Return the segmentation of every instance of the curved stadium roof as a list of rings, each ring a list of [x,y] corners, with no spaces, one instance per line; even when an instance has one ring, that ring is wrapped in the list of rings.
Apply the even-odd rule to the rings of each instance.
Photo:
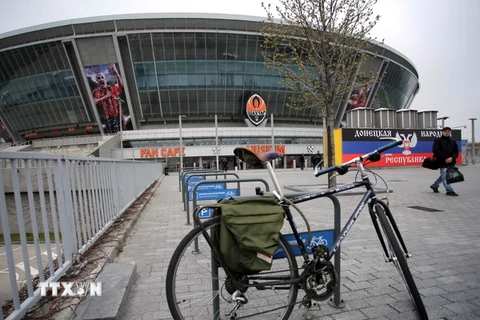
[[[0,51],[35,42],[70,37],[119,32],[144,32],[152,30],[188,29],[201,30],[213,29],[218,30],[235,30],[245,32],[259,32],[261,22],[266,18],[254,16],[207,13],[142,13],[138,14],[108,15],[64,20],[28,27],[0,34]],[[415,66],[405,55],[386,45],[377,41],[371,41],[375,47],[370,50],[404,66],[418,78],[418,73]],[[197,20],[224,20],[223,23],[212,24],[207,23],[201,24]],[[184,23],[179,23],[180,19],[185,19]],[[170,19],[173,23],[164,23]]]

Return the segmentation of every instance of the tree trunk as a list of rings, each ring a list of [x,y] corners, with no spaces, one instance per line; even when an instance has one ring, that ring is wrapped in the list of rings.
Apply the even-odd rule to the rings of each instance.
[[[326,166],[333,166],[335,163],[334,159],[335,151],[334,140],[333,136],[334,132],[334,121],[332,108],[326,108],[326,122],[327,128],[326,133],[327,137],[327,150],[326,148],[327,154],[327,162]],[[328,188],[336,187],[336,176],[332,176],[337,172],[329,172],[328,175]]]

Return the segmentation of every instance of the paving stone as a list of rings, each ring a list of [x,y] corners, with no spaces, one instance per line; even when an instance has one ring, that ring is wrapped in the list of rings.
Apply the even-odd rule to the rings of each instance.
[[[421,293],[431,319],[480,319],[480,280],[480,214],[480,199],[477,185],[480,180],[480,165],[471,165],[460,168],[468,180],[453,186],[460,197],[447,197],[441,187],[441,193],[435,195],[428,187],[437,177],[438,172],[419,168],[392,168],[376,170],[388,183],[393,192],[389,196],[390,207],[405,242],[412,256],[408,262]],[[178,189],[178,175],[173,173],[165,177],[139,219],[116,262],[137,262],[137,279],[130,293],[122,319],[172,319],[166,303],[165,282],[167,267],[173,251],[183,237],[193,228],[186,224],[186,216]],[[341,298],[346,300],[346,306],[343,310],[331,307],[325,302],[319,302],[323,309],[315,313],[315,319],[416,319],[416,313],[409,310],[412,304],[404,283],[393,265],[383,261],[383,252],[369,216],[365,210],[359,217],[342,244]],[[327,199],[299,204],[313,227],[320,229],[331,228],[333,224],[331,201]],[[280,170],[276,171],[281,186],[324,184],[326,177],[314,178],[311,171]],[[358,202],[359,196],[338,196],[341,203],[341,221],[345,223]],[[262,178],[272,185],[265,170],[238,171],[240,178]],[[442,212],[425,212],[408,208],[407,206],[416,205],[440,209]],[[242,195],[254,194],[255,183],[241,188]],[[354,176],[350,173],[336,178],[341,183],[351,182]],[[291,316],[292,320],[303,320],[304,312],[297,309]],[[294,213],[298,228],[306,228],[298,214]],[[291,232],[286,224],[282,232]],[[384,302],[376,296],[385,297]],[[144,299],[148,293],[152,298]],[[299,291],[299,300],[303,295]]]

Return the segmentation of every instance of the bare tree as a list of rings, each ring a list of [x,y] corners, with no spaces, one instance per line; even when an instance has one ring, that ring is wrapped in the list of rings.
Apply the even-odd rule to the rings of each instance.
[[[335,123],[336,110],[347,98],[354,88],[370,84],[376,76],[361,74],[359,66],[372,56],[365,51],[371,44],[369,33],[379,20],[379,16],[373,16],[373,6],[378,0],[279,0],[279,5],[272,11],[271,5],[261,4],[268,14],[262,28],[264,39],[264,55],[267,66],[278,70],[284,77],[284,83],[291,91],[287,106],[299,109],[314,108],[317,116],[323,118],[327,133],[323,143],[327,145],[325,159],[328,165],[332,165],[335,156],[333,134]],[[336,185],[335,179],[329,179],[329,186]]]

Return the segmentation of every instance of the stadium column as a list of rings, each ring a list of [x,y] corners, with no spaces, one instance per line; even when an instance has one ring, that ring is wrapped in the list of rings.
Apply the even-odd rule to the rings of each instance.
[[[129,88],[128,83],[125,79],[124,82],[124,86],[126,102],[129,112],[133,129],[133,130],[137,130],[137,124],[135,114],[132,109],[132,105],[133,106],[131,97],[130,92],[130,86]],[[113,36],[113,42],[121,74],[126,78],[127,74],[125,71],[124,65],[120,49],[118,40],[116,36]],[[136,90],[136,87],[132,89]]]

